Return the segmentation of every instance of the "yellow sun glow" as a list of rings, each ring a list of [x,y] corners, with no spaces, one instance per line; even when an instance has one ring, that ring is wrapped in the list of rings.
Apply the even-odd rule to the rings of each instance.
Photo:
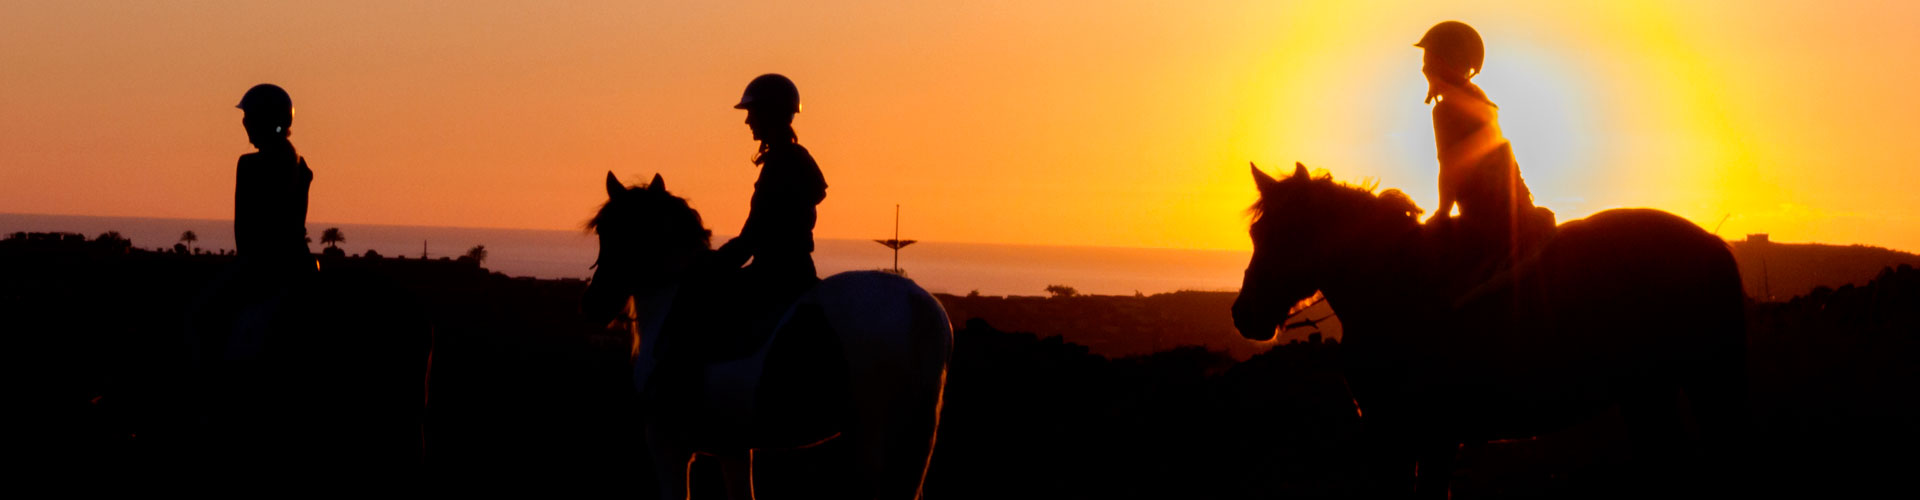
[[[1476,81],[1500,107],[1499,120],[1538,204],[1553,209],[1563,222],[1609,208],[1647,206],[1675,212],[1711,230],[1725,213],[1756,209],[1757,200],[1775,199],[1767,178],[1757,173],[1743,139],[1747,133],[1726,117],[1726,100],[1716,92],[1726,78],[1691,52],[1684,21],[1660,3],[1622,3],[1544,8],[1471,8],[1450,13],[1431,6],[1381,10],[1379,5],[1337,3],[1303,9],[1270,59],[1238,91],[1248,99],[1232,134],[1232,149],[1279,173],[1293,161],[1328,170],[1342,180],[1376,179],[1381,186],[1403,189],[1429,210],[1437,204],[1435,148],[1418,49],[1410,45],[1428,26],[1440,20],[1460,19],[1476,26],[1487,41],[1487,64]],[[1573,30],[1545,19],[1582,18]],[[1243,178],[1222,192],[1249,191]]]

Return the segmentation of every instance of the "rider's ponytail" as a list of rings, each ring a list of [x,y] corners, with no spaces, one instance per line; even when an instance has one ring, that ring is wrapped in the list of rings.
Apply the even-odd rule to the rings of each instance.
[[[784,128],[785,132],[784,137],[776,137],[764,138],[759,147],[757,152],[752,161],[756,165],[763,165],[766,154],[777,144],[797,144],[797,134],[792,127],[790,123]]]

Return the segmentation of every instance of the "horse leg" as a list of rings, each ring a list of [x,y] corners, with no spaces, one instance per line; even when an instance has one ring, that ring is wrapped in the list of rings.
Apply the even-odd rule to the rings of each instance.
[[[864,490],[862,498],[889,499],[919,499],[936,437],[945,376],[944,363],[923,366],[919,373],[905,372],[858,374],[852,379],[852,425],[847,428],[848,443],[852,449],[857,491]]]
[[[727,497],[732,500],[750,500],[754,499],[753,474],[753,453],[750,449],[744,452],[736,454],[725,454],[716,456],[720,461],[723,475],[727,488]]]
[[[1685,368],[1680,382],[1698,430],[1702,449],[1701,457],[1707,470],[1703,471],[1705,480],[1720,487],[1752,484],[1736,476],[1748,454],[1741,448],[1748,431],[1749,414],[1744,347],[1737,344],[1714,350],[1702,362]],[[1744,330],[1737,334],[1744,337]]]
[[[1380,418],[1370,411],[1366,417],[1364,432],[1361,437],[1361,446],[1364,451],[1361,462],[1364,481],[1358,494],[1353,496],[1368,498],[1388,498],[1405,497],[1410,491],[1416,471],[1415,456],[1407,438],[1408,434]]]
[[[866,498],[887,499],[919,499],[936,438],[939,417],[940,389],[936,387],[931,391],[910,391],[895,398],[866,397],[855,403],[854,426],[848,437],[853,448],[857,476],[870,493]]]
[[[1416,473],[1415,498],[1447,498],[1449,485],[1454,469],[1455,459],[1459,449],[1459,443],[1445,440],[1422,440],[1415,451],[1416,455]]]
[[[1666,490],[1674,486],[1672,481],[1679,477],[1680,468],[1689,459],[1681,416],[1678,406],[1678,388],[1671,384],[1642,380],[1630,385],[1620,404],[1621,416],[1627,428],[1629,444],[1634,460],[1642,470],[1640,476],[1626,483],[1638,483],[1641,491],[1650,491],[1652,487]]]
[[[835,328],[840,334],[848,363],[850,412],[844,436],[852,454],[855,490],[864,493],[856,497],[884,499],[920,499],[936,438],[952,342],[949,320],[932,297],[920,293],[903,295],[905,301],[874,309],[907,313],[904,317],[834,316]]]
[[[921,496],[925,478],[929,468],[938,430],[943,387],[936,385],[927,393],[918,394],[917,398],[907,398],[906,405],[896,406],[895,417],[889,425],[890,433],[888,437],[888,470],[881,489],[881,498],[917,499]]]
[[[690,466],[694,456],[691,450],[654,425],[648,425],[646,431],[647,442],[659,488],[659,499],[664,500],[686,500],[690,498],[688,488]]]

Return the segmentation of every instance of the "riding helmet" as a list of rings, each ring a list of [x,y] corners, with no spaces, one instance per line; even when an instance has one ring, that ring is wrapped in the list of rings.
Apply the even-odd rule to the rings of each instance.
[[[797,87],[792,81],[783,75],[770,73],[755,78],[748,84],[739,103],[734,106],[735,109],[750,109],[798,113],[801,108]]]
[[[277,118],[277,123],[268,123],[272,125],[284,126],[290,124],[294,111],[289,94],[283,89],[277,85],[263,83],[250,88],[244,95],[236,107],[245,111],[250,115],[262,118]]]
[[[1435,25],[1414,45],[1434,53],[1441,59],[1453,65],[1469,70],[1469,76],[1478,75],[1484,61],[1484,43],[1475,29],[1464,23],[1457,21],[1446,21]]]

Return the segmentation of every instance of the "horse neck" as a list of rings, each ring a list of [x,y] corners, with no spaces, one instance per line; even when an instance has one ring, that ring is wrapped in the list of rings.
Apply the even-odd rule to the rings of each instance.
[[[683,297],[684,284],[694,280],[712,279],[708,273],[719,272],[710,262],[717,256],[717,251],[706,249],[695,253],[688,261],[687,267],[673,274],[674,278],[638,286],[632,293],[635,326],[641,330],[640,334],[643,345],[651,345],[651,341],[658,336],[667,318],[677,306],[684,305],[685,300],[699,300],[698,296],[693,298]]]
[[[1419,322],[1421,308],[1429,306],[1432,301],[1423,299],[1423,293],[1429,290],[1426,264],[1431,257],[1426,254],[1422,233],[1417,225],[1407,228],[1397,228],[1374,238],[1368,238],[1362,246],[1349,253],[1352,260],[1335,274],[1321,290],[1324,297],[1335,309],[1347,331],[1376,331],[1384,329],[1401,329],[1400,323]]]
[[[678,281],[645,286],[635,290],[631,295],[633,320],[632,326],[640,342],[635,351],[649,348],[657,344],[662,328],[671,309],[680,287]]]

